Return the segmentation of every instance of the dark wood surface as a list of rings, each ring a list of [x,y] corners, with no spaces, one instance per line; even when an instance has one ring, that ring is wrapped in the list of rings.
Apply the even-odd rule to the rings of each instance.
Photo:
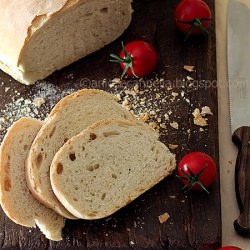
[[[237,232],[241,235],[246,237],[250,237],[250,179],[250,127],[243,126],[245,127],[238,128],[233,135],[233,141],[238,148],[238,155],[236,163],[235,173],[235,177],[236,193],[238,203],[240,210],[240,215],[234,223],[235,228]]]
[[[31,105],[31,112],[35,117],[44,118],[55,104],[63,95],[84,87],[105,89],[111,92],[122,92],[122,88],[133,88],[134,82],[130,83],[128,77],[118,89],[102,83],[104,78],[109,81],[120,76],[121,72],[119,66],[109,62],[109,53],[119,53],[122,41],[126,42],[136,39],[144,39],[152,43],[158,51],[159,57],[159,63],[155,73],[143,80],[152,80],[140,87],[145,91],[146,105],[153,105],[155,109],[159,108],[159,114],[171,113],[169,121],[165,121],[167,127],[161,129],[161,140],[167,144],[179,144],[178,148],[174,150],[178,161],[187,153],[191,151],[203,151],[208,153],[218,162],[218,129],[217,106],[216,69],[215,22],[213,21],[208,39],[196,38],[183,43],[184,36],[176,30],[172,18],[173,11],[178,1],[174,0],[135,0],[133,4],[134,10],[132,23],[126,32],[118,39],[103,49],[50,76],[44,85],[42,81],[33,86],[23,86],[4,73],[0,71],[0,117],[6,118],[2,124],[1,141],[6,131],[6,129],[12,121],[23,115],[22,107],[13,105],[23,97],[22,106],[27,106],[24,100],[31,100],[45,92],[46,84],[56,90],[46,95],[46,103],[38,110],[39,114],[33,111]],[[219,171],[219,167],[216,181],[210,189],[210,194],[195,192],[184,193],[181,189],[182,185],[174,174],[167,178],[133,202],[109,218],[96,221],[67,221],[63,232],[64,240],[60,242],[52,242],[45,239],[38,229],[29,229],[16,225],[6,217],[1,209],[0,230],[0,249],[7,249],[151,249],[192,250],[190,249],[208,250],[217,249],[221,243],[221,225]],[[208,105],[214,114],[208,117],[208,126],[201,132],[199,126],[194,125],[192,113],[196,107],[200,109]],[[159,223],[158,216],[166,212],[171,216],[163,225]],[[183,65],[195,65],[195,72],[189,73],[183,69]],[[180,125],[178,130],[171,127],[170,123],[176,121]],[[206,0],[209,5],[214,12],[214,0]],[[186,76],[190,76],[195,80],[192,85],[187,81]],[[177,97],[173,99],[172,92],[180,93]],[[158,85],[159,79],[163,79],[163,86]],[[155,93],[160,93],[160,99],[155,98]],[[160,102],[163,98],[167,102]]]

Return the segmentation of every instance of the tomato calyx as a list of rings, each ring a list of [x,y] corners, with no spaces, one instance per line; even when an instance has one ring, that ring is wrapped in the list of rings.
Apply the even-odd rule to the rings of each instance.
[[[192,189],[195,185],[199,185],[208,195],[209,193],[209,192],[206,188],[201,182],[199,178],[204,171],[206,167],[207,166],[203,166],[197,174],[194,174],[190,168],[188,167],[187,167],[189,175],[182,169],[181,170],[184,175],[185,176],[181,176],[177,175],[178,178],[187,181],[187,182],[182,188],[182,190],[186,190],[188,191]]]
[[[111,57],[113,58],[115,58],[110,60],[111,62],[120,63],[124,64],[124,68],[123,72],[121,76],[121,80],[122,79],[128,70],[129,69],[130,69],[133,75],[137,78],[139,78],[135,73],[133,67],[133,60],[132,56],[128,53],[125,47],[123,41],[122,43],[122,47],[124,54],[124,58],[122,58],[114,54],[110,54]]]
[[[213,19],[211,18],[202,18],[204,19],[196,18],[192,19],[194,20],[188,21],[183,20],[179,19],[176,19],[176,21],[186,24],[189,24],[191,26],[185,37],[184,42],[186,42],[189,36],[190,36],[194,29],[199,29],[200,33],[205,37],[207,37],[209,33],[209,31],[203,26],[203,22],[211,21]]]

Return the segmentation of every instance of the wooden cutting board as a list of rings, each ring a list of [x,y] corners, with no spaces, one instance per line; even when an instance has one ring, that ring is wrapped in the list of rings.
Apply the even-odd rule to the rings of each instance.
[[[133,4],[134,11],[132,23],[126,32],[117,40],[103,49],[54,74],[44,81],[39,82],[33,86],[23,86],[4,73],[0,71],[0,111],[1,141],[6,132],[6,128],[15,120],[22,116],[30,116],[44,119],[58,100],[67,94],[82,88],[99,88],[120,95],[122,104],[127,97],[135,113],[146,113],[150,115],[149,123],[157,125],[160,129],[161,139],[166,145],[174,144],[179,146],[175,149],[170,150],[176,153],[178,161],[188,152],[197,150],[207,152],[218,162],[218,129],[217,106],[216,69],[215,26],[213,22],[208,39],[190,39],[187,43],[183,42],[184,36],[175,29],[172,17],[177,0],[135,0]],[[0,232],[0,243],[1,249],[127,249],[193,249],[208,250],[217,249],[221,243],[220,189],[219,182],[219,168],[216,181],[210,190],[210,194],[195,192],[184,193],[181,189],[181,185],[175,174],[167,178],[133,202],[109,218],[96,221],[67,221],[63,233],[64,240],[60,242],[52,242],[45,239],[38,229],[29,229],[16,225],[6,217],[1,209]],[[118,84],[113,79],[118,78],[121,73],[119,66],[109,62],[109,53],[119,53],[121,46],[121,41],[128,42],[135,39],[144,39],[152,43],[158,51],[159,57],[159,63],[156,72],[146,79],[140,79],[128,78]],[[207,115],[208,126],[202,127],[194,124],[192,112],[197,108],[201,109],[205,106],[209,106],[214,115]],[[159,221],[158,216],[166,212],[171,216],[163,225]],[[45,99],[45,103],[40,107],[34,106],[33,101],[37,97]],[[189,72],[183,69],[184,65],[190,65],[195,66],[195,72]],[[206,0],[209,5],[214,12],[214,1]],[[187,76],[193,77],[194,81],[188,81]]]

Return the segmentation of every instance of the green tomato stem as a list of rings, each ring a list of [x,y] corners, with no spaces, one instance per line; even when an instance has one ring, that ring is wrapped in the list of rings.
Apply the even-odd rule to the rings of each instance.
[[[120,58],[120,57],[114,54],[110,54],[111,57],[113,58],[115,58],[110,60],[111,62],[120,63],[124,64],[124,68],[123,72],[121,76],[121,80],[122,79],[128,70],[129,69],[130,69],[133,75],[137,78],[139,78],[135,73],[133,67],[133,61],[132,57],[127,51],[125,47],[123,41],[122,43],[122,49],[124,54],[124,58]]]
[[[210,21],[213,19],[209,18],[203,18],[205,19],[194,18],[194,19],[190,21],[180,20],[182,19],[177,19],[175,20],[185,24],[190,24],[191,26],[186,36],[185,37],[184,42],[186,42],[188,38],[191,34],[194,29],[197,28],[198,28],[203,36],[206,37],[208,36],[209,32],[207,29],[203,27],[203,22]]]
[[[200,176],[204,171],[206,167],[205,165],[204,167],[200,169],[200,171],[196,174],[195,175],[189,167],[188,166],[188,170],[189,174],[187,174],[182,168],[181,170],[184,175],[183,177],[177,176],[180,179],[187,180],[187,182],[182,188],[182,190],[186,190],[188,191],[193,188],[196,184],[200,186],[208,195],[209,193],[209,192],[206,188],[201,182],[199,179]]]

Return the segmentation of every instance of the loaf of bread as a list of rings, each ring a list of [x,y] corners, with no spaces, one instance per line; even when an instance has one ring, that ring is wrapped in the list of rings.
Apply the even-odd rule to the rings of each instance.
[[[64,218],[59,215],[52,210],[46,207],[33,198],[33,197],[29,191],[26,181],[25,170],[25,160],[33,140],[40,129],[43,123],[33,118],[22,118],[14,123],[12,127],[8,131],[1,145],[0,154],[0,201],[3,210],[10,219],[16,223],[28,227],[33,227],[38,226],[48,239],[57,241],[62,239],[61,231],[64,226]]]
[[[132,10],[131,7],[131,0],[55,0],[51,1],[45,0],[1,0],[0,9],[0,69],[1,69],[23,84],[33,84],[36,80],[43,79],[55,71],[60,69],[85,56],[101,48],[114,40],[123,33],[130,23]]]
[[[50,175],[53,191],[64,206],[73,214],[78,218],[87,219],[98,219],[106,217],[112,214],[158,183],[175,169],[175,157],[164,144],[157,140],[151,130],[143,123],[139,121],[119,120],[109,120],[100,121],[91,126],[84,131],[70,139],[55,155],[50,170]]]
[[[50,166],[54,156],[56,153],[65,142],[73,136],[79,133],[90,125],[99,120],[111,118],[124,119],[135,119],[135,117],[126,109],[116,102],[113,95],[103,91],[83,89],[64,98],[55,106],[48,117],[46,122],[41,129],[33,142],[27,161],[27,178],[30,189],[35,197],[39,199],[42,203],[51,208],[68,219],[67,211],[57,199],[52,190],[49,176]]]

